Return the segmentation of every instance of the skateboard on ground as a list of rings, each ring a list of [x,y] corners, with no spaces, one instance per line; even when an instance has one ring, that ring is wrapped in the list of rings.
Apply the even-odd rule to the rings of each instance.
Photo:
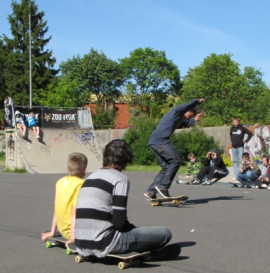
[[[118,268],[121,269],[126,269],[130,267],[138,267],[142,265],[145,261],[149,261],[151,258],[151,254],[150,250],[145,252],[140,252],[142,253],[137,252],[133,252],[122,254],[107,254],[104,259],[109,258],[115,259],[118,263]],[[96,261],[94,260],[98,259],[92,256],[84,257],[80,255],[76,255],[75,260],[78,263],[85,261]]]
[[[65,244],[67,240],[63,237],[61,235],[57,235],[57,236],[47,238],[46,243],[45,241],[45,245],[48,249],[49,248],[56,246],[61,247],[66,249],[66,254],[68,255],[72,254],[76,254],[77,253],[75,244],[74,243],[70,243],[68,244],[68,248],[66,248]]]
[[[163,204],[161,203],[168,202],[172,202],[170,203],[175,204],[179,206],[182,206],[183,202],[187,200],[188,200],[188,196],[181,195],[181,196],[172,197],[168,197],[164,198],[165,197],[160,198],[146,199],[151,202],[151,206],[159,206]]]

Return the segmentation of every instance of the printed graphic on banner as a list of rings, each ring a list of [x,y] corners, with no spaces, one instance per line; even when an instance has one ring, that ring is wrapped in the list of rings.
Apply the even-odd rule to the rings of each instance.
[[[43,127],[58,128],[72,128],[79,127],[77,114],[77,110],[71,110],[61,111],[50,109],[45,109],[47,108],[43,109]]]

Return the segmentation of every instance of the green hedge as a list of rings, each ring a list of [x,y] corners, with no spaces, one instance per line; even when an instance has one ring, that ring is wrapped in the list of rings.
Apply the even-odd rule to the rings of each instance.
[[[129,121],[132,125],[130,129],[126,133],[124,136],[124,140],[131,146],[134,156],[134,165],[157,165],[157,162],[154,153],[150,147],[149,149],[148,142],[151,134],[155,128],[157,124],[156,120],[143,114],[139,114],[141,115],[134,117]],[[189,130],[183,131],[179,133],[174,133],[171,137],[172,142],[176,147],[183,161],[183,163],[187,161],[187,155],[191,152],[195,154],[199,160],[203,160],[208,151],[214,147],[220,150],[219,144],[215,141],[213,137],[207,136],[200,128],[196,126]]]

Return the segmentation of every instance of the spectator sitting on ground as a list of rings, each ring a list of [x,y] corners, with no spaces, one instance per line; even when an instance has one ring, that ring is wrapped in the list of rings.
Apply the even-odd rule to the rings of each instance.
[[[268,171],[269,167],[269,159],[267,155],[263,155],[261,158],[261,160],[262,164],[258,165],[259,168],[261,172],[260,176],[264,177],[267,176]]]
[[[212,182],[215,182],[220,179],[228,175],[228,171],[223,160],[218,151],[215,147],[209,152],[208,152],[205,159],[204,158],[204,163],[202,168],[197,176],[197,179],[192,183],[194,184],[198,184],[202,183],[204,185],[211,185]],[[202,180],[206,177],[205,181],[203,183]]]
[[[41,138],[40,137],[39,133],[40,129],[38,125],[37,124],[37,120],[35,116],[34,112],[30,112],[28,117],[26,117],[26,120],[28,128],[30,128],[34,131],[34,135],[35,134],[37,139]]]
[[[192,183],[195,179],[200,171],[200,170],[202,166],[201,162],[198,161],[196,157],[193,153],[189,153],[188,156],[187,155],[189,161],[187,165],[187,169],[185,175],[186,176],[180,175],[179,174],[179,179],[175,182],[178,184],[192,184]]]
[[[42,233],[41,237],[42,241],[46,241],[50,237],[55,236],[57,229],[63,237],[67,240],[66,245],[70,242],[74,242],[75,238],[74,233],[75,221],[75,217],[77,198],[81,187],[84,182],[84,178],[88,162],[87,158],[84,154],[78,153],[73,153],[68,156],[67,165],[68,175],[58,180],[55,187],[55,202],[54,213],[50,231],[48,232]]]
[[[242,155],[242,162],[240,168],[240,170],[236,177],[238,181],[242,184],[242,187],[249,188],[252,186],[254,186],[256,180],[259,178],[260,174],[260,170],[256,162],[250,159],[250,157],[249,153],[245,152]]]
[[[260,165],[259,166],[261,173],[261,174],[255,182],[256,186],[256,188],[266,189],[266,188],[270,189],[269,183],[270,177],[269,159],[268,156],[264,155],[261,159],[262,159],[262,164]]]
[[[26,136],[26,132],[25,117],[20,111],[16,110],[15,113],[16,128],[17,127],[19,129],[20,133],[24,139]]]

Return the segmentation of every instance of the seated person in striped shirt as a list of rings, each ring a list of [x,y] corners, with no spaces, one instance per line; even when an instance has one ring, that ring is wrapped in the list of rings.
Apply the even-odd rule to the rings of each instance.
[[[127,253],[135,251],[140,252],[162,248],[170,241],[172,235],[170,230],[166,227],[161,226],[147,227],[136,227],[128,221],[127,212],[127,205],[130,182],[126,176],[122,172],[128,164],[133,161],[133,156],[129,145],[123,140],[116,139],[106,145],[103,155],[103,167],[88,176],[83,184],[78,196],[77,205],[75,227],[75,243],[79,254],[83,256],[90,256],[103,257],[110,253]],[[178,246],[178,255],[180,250]]]

